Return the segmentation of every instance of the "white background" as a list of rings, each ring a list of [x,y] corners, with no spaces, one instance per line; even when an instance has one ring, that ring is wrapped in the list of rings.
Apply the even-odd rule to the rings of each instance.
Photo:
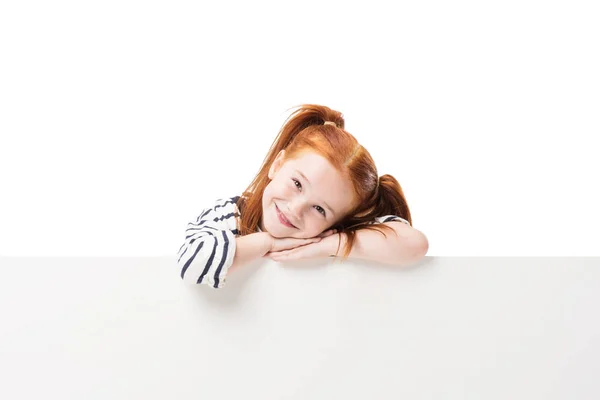
[[[0,397],[10,399],[181,399],[216,398],[299,399],[369,398],[452,399],[599,399],[599,258],[516,258],[492,256],[598,256],[598,151],[593,141],[600,131],[600,15],[596,2],[573,1],[335,2],[29,1],[0,2],[0,257]],[[174,259],[189,221],[218,198],[239,195],[252,180],[290,109],[303,103],[325,104],[344,113],[347,128],[373,155],[380,174],[394,174],[404,189],[416,228],[428,235],[429,255],[413,269],[404,270],[355,262],[329,267],[320,262],[302,263],[300,269],[262,260],[231,275],[223,289],[183,284]]]
[[[600,255],[596,232],[600,220],[597,172],[600,168],[593,138],[600,132],[600,31],[598,6],[593,1],[505,1],[501,2],[443,1],[346,3],[339,1],[268,2],[118,1],[94,2],[60,1],[3,2],[0,8],[0,167],[3,192],[0,211],[0,255],[22,256],[168,256],[176,253],[182,242],[187,222],[218,198],[239,195],[252,180],[291,107],[304,103],[324,104],[343,112],[349,130],[373,155],[380,174],[394,174],[403,187],[416,227],[430,240],[429,255]]]

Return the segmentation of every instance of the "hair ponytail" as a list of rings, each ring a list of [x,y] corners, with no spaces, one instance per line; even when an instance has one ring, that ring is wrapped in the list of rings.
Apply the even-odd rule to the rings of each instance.
[[[378,183],[370,198],[352,211],[347,218],[339,222],[334,227],[340,233],[346,235],[347,242],[342,255],[342,259],[345,259],[349,254],[356,239],[356,232],[363,229],[377,231],[386,237],[385,230],[393,231],[392,227],[382,224],[372,224],[375,218],[388,215],[394,215],[406,219],[412,227],[412,218],[402,189],[398,181],[392,175],[386,174],[377,179]],[[337,255],[339,251],[340,240],[336,254]]]
[[[405,219],[412,225],[412,221],[411,214],[402,189],[398,181],[392,176],[392,175],[386,174],[379,177],[379,187],[378,189],[379,195],[377,199],[377,205],[375,213],[379,216],[386,215],[392,215],[401,216]]]

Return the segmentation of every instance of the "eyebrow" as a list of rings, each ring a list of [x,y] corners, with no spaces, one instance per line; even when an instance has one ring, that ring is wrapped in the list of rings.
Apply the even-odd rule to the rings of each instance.
[[[310,181],[308,179],[300,170],[296,169],[294,170],[300,175],[301,175],[304,180],[310,185]],[[333,215],[334,216],[335,216],[335,212],[333,210],[327,203],[323,201],[324,205],[330,210]]]

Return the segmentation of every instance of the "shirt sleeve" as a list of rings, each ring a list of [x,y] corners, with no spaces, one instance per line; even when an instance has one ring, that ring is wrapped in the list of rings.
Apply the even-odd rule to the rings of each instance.
[[[399,221],[404,223],[410,226],[410,224],[407,220],[395,215],[386,215],[384,216],[377,217],[374,219],[376,220],[371,222],[371,224],[388,222],[393,221]]]
[[[177,263],[181,273],[181,278],[186,282],[196,284],[206,284],[219,289],[225,285],[227,272],[233,261],[236,249],[236,242],[235,238],[238,232],[236,224],[235,217],[239,215],[239,211],[235,203],[236,197],[227,199],[218,199],[214,207],[204,209],[198,217],[188,223],[184,242],[177,254]]]

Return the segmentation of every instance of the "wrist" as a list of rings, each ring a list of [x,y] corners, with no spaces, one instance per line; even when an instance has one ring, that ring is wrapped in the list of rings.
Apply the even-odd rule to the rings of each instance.
[[[263,237],[263,255],[268,254],[266,253],[270,252],[273,247],[274,238],[267,232],[261,232],[261,233]]]
[[[335,257],[336,253],[341,254],[344,247],[345,239],[345,235],[339,234],[341,233],[337,233],[324,238],[322,241],[325,251],[325,257]],[[339,245],[339,251],[338,248],[338,243]]]

